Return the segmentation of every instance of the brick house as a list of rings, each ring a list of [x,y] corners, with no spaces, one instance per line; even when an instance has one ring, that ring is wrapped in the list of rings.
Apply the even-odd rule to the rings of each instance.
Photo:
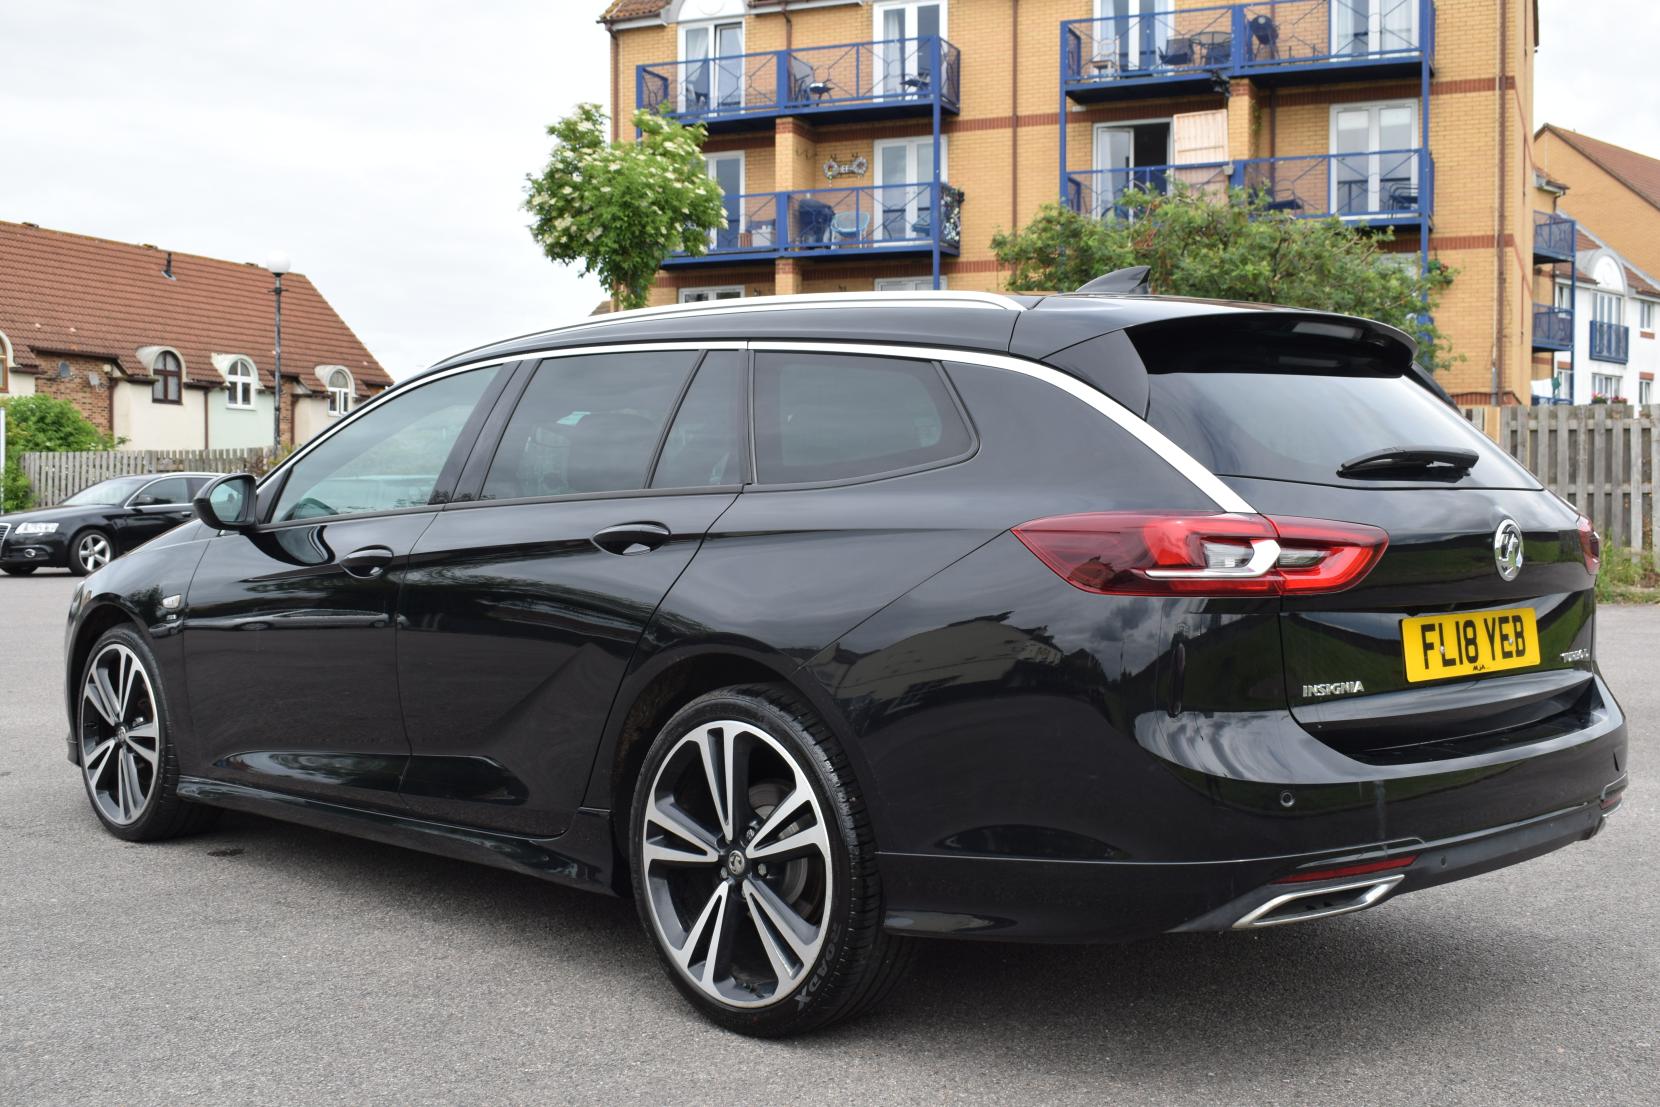
[[[1534,305],[1551,299],[1552,265],[1573,260],[1574,227],[1554,211],[1560,191],[1541,186],[1532,135],[1533,57],[1540,44],[1534,0],[1398,0],[1385,4],[1337,0],[657,0],[615,0],[599,14],[612,37],[612,103],[620,137],[638,104],[708,125],[707,166],[726,194],[730,228],[714,236],[708,255],[670,258],[654,287],[654,303],[792,292],[918,288],[995,289],[1002,278],[988,243],[998,230],[1019,228],[1047,201],[1113,219],[1114,197],[1128,185],[1262,188],[1286,211],[1393,230],[1403,264],[1441,262],[1458,271],[1435,320],[1463,360],[1441,374],[1447,388],[1469,402],[1528,402],[1534,378],[1550,376],[1550,356],[1534,360]],[[1564,245],[1560,255],[1537,249],[1543,236]]]
[[[129,449],[256,448],[271,443],[274,324],[272,274],[256,266],[0,221],[0,396],[47,394],[71,400],[99,430],[124,438]],[[352,405],[391,385],[390,377],[305,276],[291,273],[283,281],[283,439],[303,442]]]

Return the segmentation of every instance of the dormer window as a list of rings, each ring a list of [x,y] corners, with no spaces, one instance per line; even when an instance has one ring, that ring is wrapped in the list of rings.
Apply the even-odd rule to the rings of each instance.
[[[343,368],[335,368],[328,373],[326,377],[328,412],[331,416],[341,416],[350,410],[353,394],[352,380],[349,373]]]
[[[234,409],[252,409],[254,405],[254,395],[256,380],[255,368],[251,362],[244,358],[236,358],[226,370],[227,406]]]
[[[152,401],[158,403],[182,403],[182,384],[184,376],[182,362],[177,354],[169,350],[163,350],[156,355],[151,370],[154,379],[152,387]]]

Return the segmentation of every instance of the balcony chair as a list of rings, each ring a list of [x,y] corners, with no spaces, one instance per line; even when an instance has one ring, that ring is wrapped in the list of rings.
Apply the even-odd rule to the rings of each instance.
[[[1160,64],[1171,67],[1191,66],[1194,61],[1194,54],[1192,40],[1186,37],[1171,37],[1159,52]]]
[[[798,58],[792,58],[789,64],[791,87],[791,101],[797,103],[806,103],[812,101],[822,101],[835,87],[827,80],[820,80],[813,66]]]
[[[1395,211],[1417,211],[1419,204],[1419,190],[1415,184],[1404,182],[1389,185],[1387,191],[1388,210]]]
[[[870,211],[858,211],[856,212],[839,212],[833,216],[832,227],[836,236],[845,243],[851,243],[863,240],[867,235],[872,219]]]
[[[1279,32],[1275,21],[1267,14],[1257,14],[1248,21],[1248,46],[1252,60],[1267,59],[1275,59],[1279,57],[1277,47]]]
[[[817,200],[805,199],[796,204],[796,232],[793,244],[800,246],[829,245],[831,241],[831,227],[836,214],[829,204]]]
[[[907,93],[919,95],[928,90],[931,85],[931,73],[927,70],[920,69],[916,72],[905,76],[900,82],[901,86]]]

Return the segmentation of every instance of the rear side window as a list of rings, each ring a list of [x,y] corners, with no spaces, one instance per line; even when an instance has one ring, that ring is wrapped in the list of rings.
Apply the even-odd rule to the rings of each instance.
[[[685,488],[740,484],[743,480],[744,355],[737,351],[712,351],[706,355],[671,424],[651,481],[652,488]]]
[[[134,502],[136,506],[187,503],[191,498],[186,478],[178,477],[157,481],[147,486]]]
[[[647,352],[583,355],[545,359],[538,367],[508,423],[485,480],[481,498],[490,500],[643,489],[664,426],[698,356],[695,351]]]
[[[972,435],[938,368],[929,361],[823,353],[768,352],[756,355],[754,374],[754,422],[757,481],[764,484],[824,482],[872,477],[936,464],[966,456],[972,447]]]

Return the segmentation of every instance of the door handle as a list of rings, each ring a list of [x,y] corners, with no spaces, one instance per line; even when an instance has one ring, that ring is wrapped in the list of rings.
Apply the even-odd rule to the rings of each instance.
[[[380,575],[392,561],[394,555],[392,550],[383,546],[370,546],[356,550],[341,557],[338,563],[347,573],[360,578],[369,579]]]
[[[671,536],[671,531],[663,525],[652,522],[635,522],[605,528],[593,535],[591,540],[599,548],[607,552],[620,555],[640,554],[654,550],[666,543]]]

